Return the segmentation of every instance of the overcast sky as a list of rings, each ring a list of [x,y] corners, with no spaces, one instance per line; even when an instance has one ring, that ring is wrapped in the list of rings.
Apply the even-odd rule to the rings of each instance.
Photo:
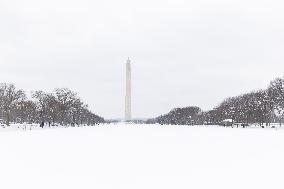
[[[18,88],[24,88],[27,92],[40,89],[50,91],[57,87],[68,87],[77,92],[96,114],[109,118],[119,118],[124,116],[124,94],[125,64],[128,56],[132,59],[133,81],[133,117],[153,117],[166,112],[175,107],[194,105],[199,106],[205,110],[211,109],[225,98],[253,90],[266,87],[273,78],[284,75],[284,0],[235,0],[191,0],[85,0],[0,0],[0,82],[16,83]]]

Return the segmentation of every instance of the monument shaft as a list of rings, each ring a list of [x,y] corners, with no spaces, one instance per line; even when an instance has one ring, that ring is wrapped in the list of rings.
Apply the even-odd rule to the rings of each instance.
[[[125,105],[125,120],[128,121],[132,119],[131,110],[131,64],[130,59],[128,59],[126,65],[126,88]]]

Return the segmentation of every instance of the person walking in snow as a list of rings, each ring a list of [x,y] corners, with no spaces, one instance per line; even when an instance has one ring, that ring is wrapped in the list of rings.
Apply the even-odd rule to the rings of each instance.
[[[44,126],[44,122],[42,121],[40,125],[41,128],[45,127]]]

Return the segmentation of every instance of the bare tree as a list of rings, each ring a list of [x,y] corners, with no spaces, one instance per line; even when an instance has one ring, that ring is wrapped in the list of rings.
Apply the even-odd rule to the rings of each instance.
[[[67,88],[61,88],[55,90],[55,96],[58,103],[59,112],[60,118],[60,122],[63,124],[69,123],[73,121],[70,119],[69,115],[72,114],[73,108],[76,108],[76,106],[79,102],[80,104],[80,98],[76,95],[78,94],[74,92]]]
[[[32,96],[35,100],[36,105],[37,107],[37,111],[39,115],[38,114],[39,118],[39,121],[44,123],[45,122],[47,118],[47,114],[48,108],[49,108],[47,102],[48,104],[48,96],[49,94],[42,91],[35,91],[32,95]]]
[[[6,125],[8,126],[10,125],[11,117],[11,112],[14,107],[21,101],[23,101],[26,97],[25,92],[22,90],[18,90],[13,84],[9,84],[4,83],[0,84],[0,103],[1,107],[4,112],[6,120]]]
[[[282,122],[282,118],[284,114],[284,78],[277,78],[271,82],[269,87],[268,89],[268,93],[270,97],[271,101],[274,105],[274,107],[276,111],[279,116],[279,122],[281,127]]]

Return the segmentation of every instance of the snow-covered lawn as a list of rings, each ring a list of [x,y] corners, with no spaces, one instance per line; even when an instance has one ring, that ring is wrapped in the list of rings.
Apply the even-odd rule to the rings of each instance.
[[[7,189],[66,189],[180,189],[197,189],[201,188],[232,189],[252,189],[267,188],[271,189],[284,188],[284,129],[238,128],[206,127],[143,125],[132,125],[118,124],[116,125],[102,125],[94,127],[66,128],[25,131],[21,129],[9,132],[0,132],[0,188]]]

